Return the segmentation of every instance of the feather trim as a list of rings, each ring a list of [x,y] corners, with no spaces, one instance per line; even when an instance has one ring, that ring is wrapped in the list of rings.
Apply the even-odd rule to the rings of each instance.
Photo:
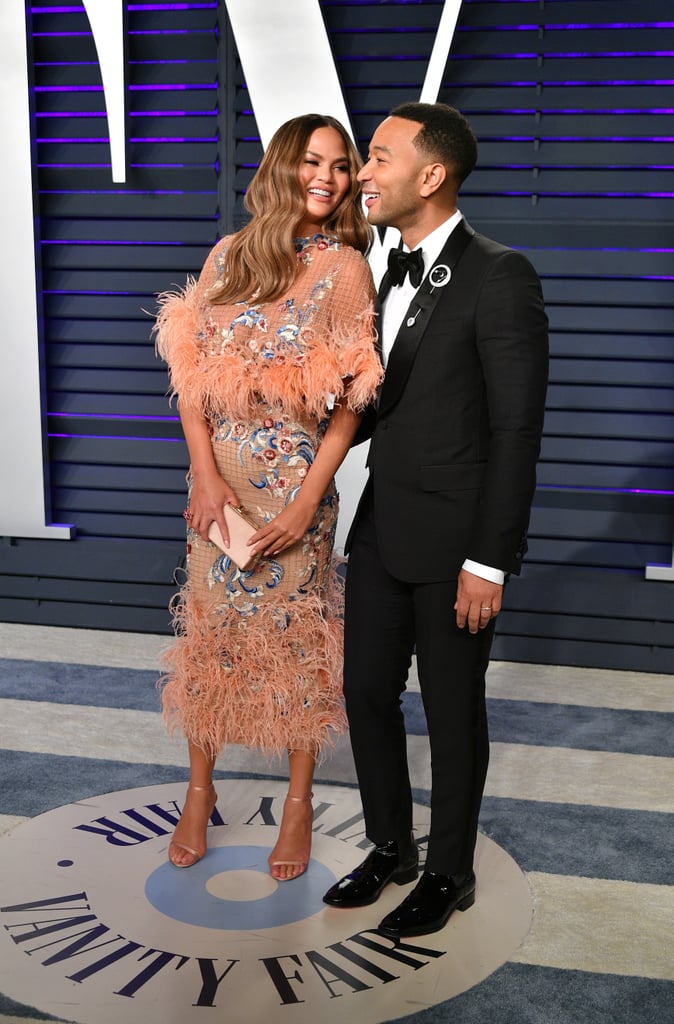
[[[340,399],[346,394],[349,407],[354,411],[361,411],[371,399],[384,373],[372,345],[374,313],[368,308],[356,321],[357,333],[355,338],[353,321],[347,338],[335,336],[326,343],[325,339],[312,337],[311,329],[303,331],[302,340],[307,349],[299,355],[259,361],[243,359],[237,350],[213,354],[207,353],[199,344],[198,338],[207,306],[200,300],[197,282],[191,279],[183,291],[165,292],[158,296],[159,310],[155,327],[157,352],[169,365],[170,397],[178,396],[183,406],[198,410],[207,417],[225,415],[230,418],[249,420],[258,408],[261,400],[270,405],[283,408],[292,418],[307,415],[320,417],[326,414],[326,393]]]
[[[163,658],[164,675],[160,680],[164,718],[169,733],[181,732],[209,756],[216,757],[226,743],[242,744],[279,757],[288,749],[319,751],[333,745],[335,736],[347,729],[341,694],[343,583],[333,566],[329,601],[323,603],[316,593],[260,607],[253,616],[246,617],[230,611],[219,618],[194,600],[186,584],[173,607],[177,639]]]
[[[169,397],[179,396],[187,405],[193,405],[195,395],[190,398],[189,392],[183,395],[183,382],[196,378],[203,372],[204,354],[197,344],[199,326],[204,310],[203,303],[199,300],[198,283],[193,277],[189,277],[184,289],[160,293],[157,297],[158,312],[153,331],[156,337],[155,345],[157,354],[169,365]]]
[[[384,377],[384,370],[373,345],[375,314],[371,307],[360,318],[360,331],[355,339],[345,341],[340,353],[343,377],[348,377],[347,404],[352,411],[361,412],[372,400]]]

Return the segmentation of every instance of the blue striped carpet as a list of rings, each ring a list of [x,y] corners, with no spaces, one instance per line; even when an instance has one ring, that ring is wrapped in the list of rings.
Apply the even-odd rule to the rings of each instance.
[[[672,816],[674,801],[674,762],[672,747],[673,677],[496,662],[488,672],[492,757],[480,829],[509,853],[526,873],[536,904],[531,932],[515,955],[486,980],[446,1003],[400,1019],[418,1024],[635,1024],[664,1024],[674,1020],[674,922]],[[0,830],[4,831],[50,809],[97,794],[187,778],[185,751],[164,737],[157,714],[156,663],[167,638],[0,625]],[[428,803],[428,760],[420,698],[413,678],[405,704],[416,802]],[[235,749],[219,765],[221,778],[269,774],[269,767],[245,750]],[[347,743],[320,769],[319,781],[353,786],[355,781]],[[0,995],[0,1022],[50,1020],[47,1015]]]

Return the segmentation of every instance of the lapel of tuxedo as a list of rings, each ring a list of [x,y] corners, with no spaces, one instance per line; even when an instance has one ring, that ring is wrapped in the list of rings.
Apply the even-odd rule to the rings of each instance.
[[[409,375],[415,356],[431,314],[440,298],[444,287],[433,287],[430,280],[434,268],[443,265],[453,271],[468,243],[475,233],[463,218],[453,231],[446,244],[416,293],[405,315],[389,355],[379,400],[379,414],[386,412],[399,398]],[[387,271],[382,280],[378,296],[378,304],[380,308],[390,288]]]

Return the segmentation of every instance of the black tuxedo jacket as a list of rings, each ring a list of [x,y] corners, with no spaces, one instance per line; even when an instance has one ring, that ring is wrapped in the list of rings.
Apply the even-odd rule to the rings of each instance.
[[[523,557],[543,422],[548,362],[547,321],[539,279],[529,261],[521,254],[474,232],[464,220],[459,223],[415,295],[392,346],[377,404],[365,413],[372,432],[367,463],[370,475],[354,521],[354,527],[366,501],[373,498],[378,544],[385,567],[396,578],[415,584],[456,578],[465,558],[517,574]],[[433,271],[439,265],[450,269],[441,285],[442,271]],[[380,300],[386,296],[387,275],[380,288]]]

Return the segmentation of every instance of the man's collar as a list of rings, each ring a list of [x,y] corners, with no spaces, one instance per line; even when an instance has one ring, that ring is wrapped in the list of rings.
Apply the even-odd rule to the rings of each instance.
[[[437,227],[418,243],[415,247],[423,250],[426,269],[428,269],[436,259],[455,227],[461,220],[463,216],[460,210],[457,209],[451,216]],[[409,251],[408,247],[403,243],[403,250]]]

